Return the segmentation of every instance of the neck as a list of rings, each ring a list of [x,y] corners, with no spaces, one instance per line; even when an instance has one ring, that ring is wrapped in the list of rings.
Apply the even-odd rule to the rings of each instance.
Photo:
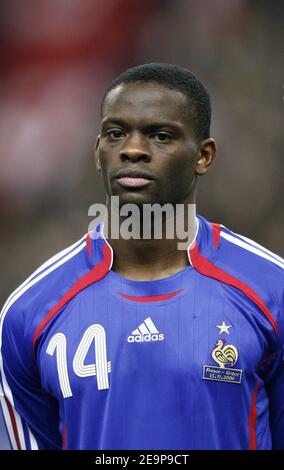
[[[112,270],[127,278],[135,280],[146,280],[161,279],[171,275],[185,268],[188,264],[187,248],[194,239],[196,231],[196,207],[195,203],[189,202],[184,202],[176,206],[172,214],[167,213],[168,217],[164,214],[148,219],[145,215],[142,207],[138,217],[132,215],[126,219],[126,217],[121,217],[120,212],[112,213],[114,209],[108,200],[107,232],[106,235],[111,246],[114,252],[114,258]],[[117,237],[117,227],[114,228],[115,221],[119,223],[119,237]]]

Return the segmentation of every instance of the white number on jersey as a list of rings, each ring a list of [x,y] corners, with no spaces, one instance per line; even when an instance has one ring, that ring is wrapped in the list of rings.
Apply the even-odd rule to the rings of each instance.
[[[77,376],[82,377],[97,376],[97,382],[98,390],[109,389],[109,384],[108,375],[111,370],[111,362],[107,361],[106,340],[105,330],[100,324],[93,324],[87,329],[82,338],[76,351],[73,361],[73,370]],[[51,357],[56,350],[57,368],[60,386],[64,399],[72,396],[72,392],[69,379],[67,363],[67,343],[65,335],[61,333],[58,333],[52,337],[46,351]],[[95,363],[86,365],[85,366],[84,362],[89,350],[93,345],[94,351]]]
[[[62,393],[64,398],[71,397],[72,393],[69,380],[67,362],[67,356],[66,351],[67,347],[65,334],[59,333],[52,337],[50,341],[46,352],[52,357],[56,350],[57,367],[60,385]]]

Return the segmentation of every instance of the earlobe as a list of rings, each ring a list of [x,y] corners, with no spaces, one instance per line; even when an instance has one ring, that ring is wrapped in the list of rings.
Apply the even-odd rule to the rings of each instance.
[[[96,159],[96,167],[98,172],[101,172],[102,171],[101,164],[99,159]]]
[[[101,164],[97,150],[95,153],[95,157],[96,167],[97,171],[101,172],[102,168],[101,169]]]
[[[99,156],[99,149],[100,135],[99,135],[96,140],[96,143],[94,147],[95,162],[97,171],[100,172],[101,172],[102,168],[101,169],[101,164]]]
[[[209,138],[205,140],[200,144],[200,146],[195,171],[197,175],[201,176],[205,174],[211,165],[216,155],[216,143],[213,138]]]

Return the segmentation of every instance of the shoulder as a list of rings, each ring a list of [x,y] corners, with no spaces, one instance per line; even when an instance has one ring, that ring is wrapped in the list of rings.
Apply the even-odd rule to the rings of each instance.
[[[1,322],[1,328],[8,332],[13,330],[13,334],[23,337],[29,336],[29,331],[32,334],[43,314],[58,300],[74,281],[74,280],[88,269],[88,257],[86,243],[87,235],[84,235],[80,240],[55,255],[44,263],[33,273],[14,291],[11,294],[2,308],[0,320]]]
[[[228,273],[240,282],[244,287],[253,290],[274,313],[278,321],[282,316],[284,292],[284,260],[276,254],[252,240],[244,236],[234,232],[220,224],[220,235],[218,247],[215,254],[215,262],[224,272]]]
[[[232,265],[234,267],[238,270],[247,272],[247,274],[259,278],[265,277],[269,276],[270,280],[272,275],[274,281],[282,279],[284,266],[284,259],[256,242],[244,236],[234,232],[221,224],[220,227],[220,248],[219,253],[220,259],[223,263]]]
[[[196,241],[189,247],[190,255],[196,246],[203,257],[207,259],[210,263],[236,276],[245,276],[261,283],[268,280],[268,285],[274,284],[282,286],[283,282],[283,276],[284,260],[278,255],[252,240],[231,230],[222,224],[209,222],[204,217],[198,216],[199,226]]]
[[[234,305],[241,311],[248,310],[255,318],[259,319],[266,317],[269,323],[265,322],[270,331],[274,330],[281,342],[284,343],[284,327],[283,304],[284,291],[283,272],[283,260],[277,255],[251,240],[233,232],[220,224],[211,223],[200,217],[201,227],[200,234],[189,248],[189,258],[192,265],[202,274],[219,282],[224,296],[232,296]]]

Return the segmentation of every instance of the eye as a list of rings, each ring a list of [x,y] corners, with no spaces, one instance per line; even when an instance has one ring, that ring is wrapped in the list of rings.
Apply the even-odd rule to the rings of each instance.
[[[152,137],[155,141],[160,142],[167,142],[170,138],[171,140],[171,135],[165,132],[157,132],[157,133],[152,135]]]
[[[107,137],[108,137],[113,140],[117,140],[121,139],[124,135],[124,134],[121,130],[117,129],[111,129],[106,132]]]

